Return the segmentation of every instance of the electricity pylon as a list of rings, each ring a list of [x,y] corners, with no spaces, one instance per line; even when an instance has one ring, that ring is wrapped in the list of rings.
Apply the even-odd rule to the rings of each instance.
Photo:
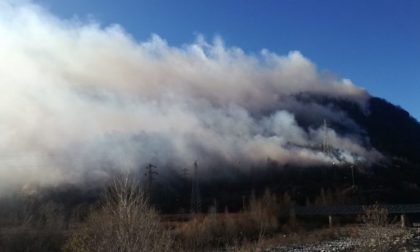
[[[201,210],[201,199],[199,185],[198,165],[197,161],[195,161],[194,164],[194,171],[192,181],[191,203],[191,213],[199,213]]]
[[[329,156],[330,152],[330,148],[328,136],[328,127],[327,122],[328,121],[324,120],[323,127],[323,139],[322,148],[324,153],[328,156]]]
[[[154,165],[149,163],[146,167],[146,171],[144,175],[147,177],[147,189],[146,194],[148,198],[149,201],[151,201],[152,197],[153,183],[155,178],[154,177],[159,174],[156,170],[158,168]]]

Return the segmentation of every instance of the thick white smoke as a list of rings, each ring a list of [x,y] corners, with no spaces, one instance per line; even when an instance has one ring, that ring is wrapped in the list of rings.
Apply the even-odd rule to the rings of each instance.
[[[17,4],[0,1],[0,184],[4,186],[20,185],[28,183],[53,184],[76,181],[85,176],[105,176],[109,170],[135,168],[151,161],[161,165],[190,166],[195,159],[209,167],[214,162],[225,164],[262,162],[268,158],[283,164],[289,163],[307,166],[335,162],[354,162],[356,155],[365,161],[377,158],[377,153],[362,146],[363,139],[356,134],[341,136],[332,129],[323,130],[320,124],[308,129],[299,126],[294,113],[344,122],[349,125],[355,124],[346,115],[327,106],[312,104],[303,104],[292,97],[301,93],[325,95],[353,100],[362,106],[368,97],[367,93],[350,82],[318,73],[315,65],[295,50],[284,57],[263,49],[259,54],[248,54],[239,48],[225,46],[219,37],[210,43],[200,36],[195,42],[178,47],[169,46],[166,41],[156,35],[143,42],[136,41],[118,25],[103,27],[96,23],[77,20],[62,20],[36,5],[28,2]],[[330,144],[340,150],[340,157],[326,155],[318,148],[325,139],[326,131]]]

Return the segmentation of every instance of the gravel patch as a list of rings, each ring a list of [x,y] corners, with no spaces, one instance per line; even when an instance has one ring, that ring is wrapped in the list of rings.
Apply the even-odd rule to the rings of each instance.
[[[420,252],[420,229],[404,229],[393,227],[362,227],[359,232],[360,236],[356,238],[350,237],[344,237],[333,240],[322,241],[314,243],[289,245],[285,246],[276,246],[263,250],[266,252],[320,252],[339,251],[341,252],[354,251],[415,251]]]
[[[340,239],[331,241],[327,241],[316,244],[312,244],[285,246],[281,246],[265,250],[265,252],[309,252],[344,251],[353,251],[357,247],[361,246],[361,241],[357,239],[347,238],[343,238],[345,239]]]

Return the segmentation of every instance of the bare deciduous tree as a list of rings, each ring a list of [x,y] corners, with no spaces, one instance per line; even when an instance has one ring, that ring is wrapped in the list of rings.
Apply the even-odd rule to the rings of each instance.
[[[155,210],[151,207],[141,191],[137,183],[127,177],[115,179],[107,193],[103,205],[99,210],[92,212],[88,219],[70,238],[66,246],[66,251],[105,251],[140,252],[169,251],[172,244],[171,238],[168,232],[162,228],[158,215]]]

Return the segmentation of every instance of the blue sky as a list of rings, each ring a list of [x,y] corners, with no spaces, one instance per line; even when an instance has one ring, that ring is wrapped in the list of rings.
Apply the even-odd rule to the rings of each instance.
[[[76,15],[82,18],[92,16],[104,25],[119,23],[138,40],[145,40],[153,33],[160,35],[172,45],[178,45],[193,41],[196,34],[202,34],[209,39],[219,34],[229,46],[238,46],[250,53],[265,48],[280,54],[285,54],[291,50],[299,50],[322,70],[328,70],[342,77],[351,79],[354,83],[367,89],[372,95],[383,97],[407,110],[419,120],[420,112],[420,1],[416,0],[265,0],[258,1],[244,0],[148,0],[89,0],[36,0],[60,17],[69,18]]]

